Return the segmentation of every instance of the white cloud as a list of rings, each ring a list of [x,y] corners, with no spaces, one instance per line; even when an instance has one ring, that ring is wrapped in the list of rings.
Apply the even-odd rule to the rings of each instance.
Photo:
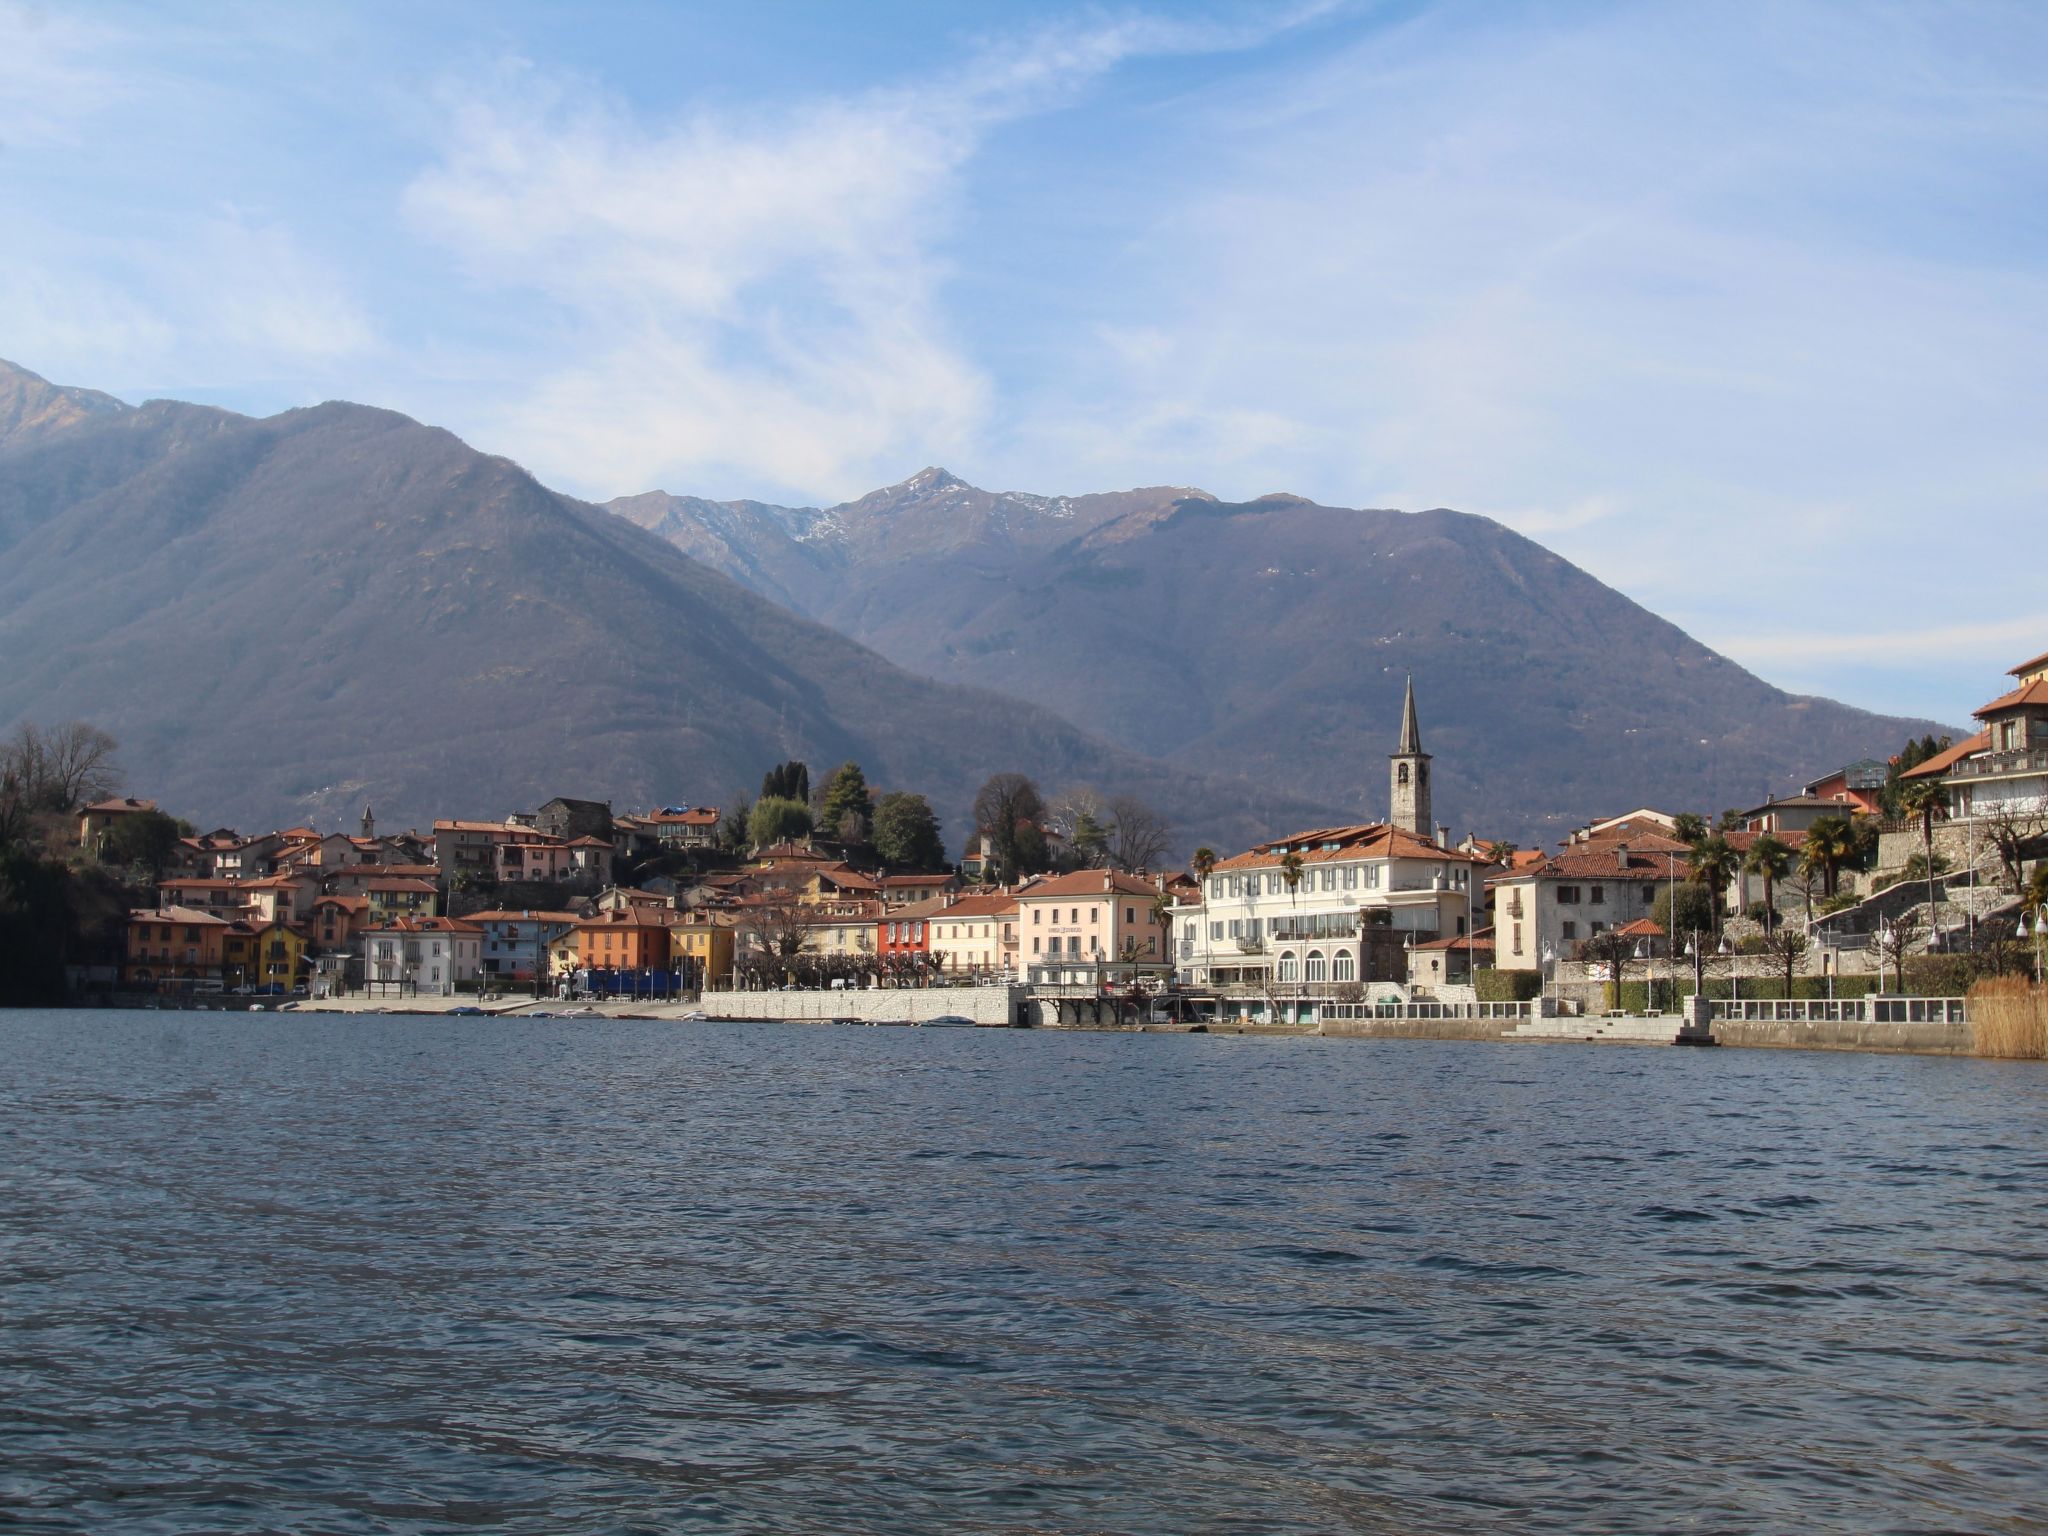
[[[987,45],[958,71],[904,87],[762,111],[745,119],[702,112],[656,126],[638,121],[587,87],[514,63],[486,84],[449,94],[450,141],[404,196],[412,227],[447,250],[477,284],[542,300],[572,362],[546,369],[482,433],[555,482],[606,495],[655,485],[852,496],[918,462],[968,459],[993,407],[993,384],[949,324],[942,301],[963,167],[998,124],[1054,105],[1133,54],[1235,48],[1316,13],[1314,6],[1247,30],[1137,18],[1086,28],[1053,27]],[[1208,412],[1235,435],[1280,440],[1260,412]]]

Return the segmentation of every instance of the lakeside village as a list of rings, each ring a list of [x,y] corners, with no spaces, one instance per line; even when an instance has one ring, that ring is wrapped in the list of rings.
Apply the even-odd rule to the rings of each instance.
[[[1571,1019],[1665,1016],[1949,1023],[1963,1018],[1962,995],[1989,977],[2038,978],[2048,916],[2048,654],[2012,668],[2013,686],[1977,711],[1979,733],[1825,771],[1800,793],[1716,818],[1641,806],[1587,823],[1549,852],[1451,832],[1432,822],[1431,775],[1411,681],[1389,769],[1389,820],[1300,831],[1226,855],[1201,847],[1181,872],[1149,870],[1168,840],[1164,821],[1133,801],[1052,815],[1027,779],[999,774],[976,801],[979,828],[950,868],[922,796],[872,796],[857,765],[844,765],[813,803],[805,764],[781,764],[752,804],[615,814],[607,803],[565,797],[501,819],[440,819],[426,832],[381,833],[368,809],[355,833],[192,831],[141,799],[96,799],[75,809],[79,858],[144,867],[153,898],[126,911],[119,962],[70,966],[74,994],[108,1000],[270,997],[363,1006],[538,1005],[565,998],[696,1003],[711,1016],[818,1017],[912,1013],[900,990],[991,989],[994,1008],[933,999],[924,1007],[1009,1024],[1279,1028],[1370,1034],[1373,1020],[1475,1020],[1480,1032],[1572,1030]]]

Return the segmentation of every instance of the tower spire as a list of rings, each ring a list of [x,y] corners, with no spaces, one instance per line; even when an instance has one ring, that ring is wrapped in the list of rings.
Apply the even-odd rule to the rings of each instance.
[[[1390,824],[1425,839],[1433,839],[1430,775],[1430,755],[1422,749],[1411,673],[1407,681],[1399,743],[1390,761]]]
[[[1411,671],[1407,678],[1401,731],[1396,755],[1418,755],[1422,753]]]

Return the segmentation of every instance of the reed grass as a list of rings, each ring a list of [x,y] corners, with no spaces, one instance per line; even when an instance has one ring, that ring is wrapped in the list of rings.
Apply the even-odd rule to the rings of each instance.
[[[1968,997],[1974,1051],[1978,1056],[2015,1059],[2048,1059],[2048,992],[2022,977],[2009,976],[1986,979],[1969,988]]]

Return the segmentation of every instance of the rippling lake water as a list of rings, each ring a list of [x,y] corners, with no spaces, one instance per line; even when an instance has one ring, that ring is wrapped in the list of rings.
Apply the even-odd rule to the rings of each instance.
[[[1804,1053],[679,1024],[27,1012],[0,1015],[0,1527],[55,1532],[824,1531],[843,1532],[2048,1531],[2048,1072],[2036,1064]]]

